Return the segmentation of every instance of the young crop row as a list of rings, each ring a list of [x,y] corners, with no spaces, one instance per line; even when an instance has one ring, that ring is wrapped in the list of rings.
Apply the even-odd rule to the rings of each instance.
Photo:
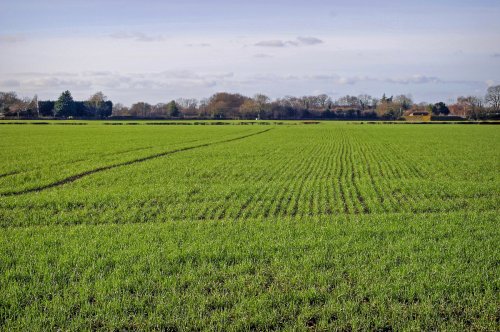
[[[497,147],[500,132],[492,126],[376,126],[323,123],[312,126],[305,125],[256,127],[230,126],[9,126],[0,135],[0,235],[0,330],[383,330],[499,330],[499,254],[500,153]],[[57,144],[44,146],[43,138]],[[69,182],[63,180],[85,173]]]
[[[17,195],[13,197],[0,197],[0,211],[3,226],[12,225],[62,223],[119,223],[176,220],[228,220],[298,218],[366,214],[409,214],[466,211],[495,211],[499,202],[499,180],[492,162],[498,155],[495,149],[475,150],[474,142],[461,141],[461,148],[445,141],[442,145],[428,146],[427,137],[415,136],[411,129],[395,132],[386,128],[339,125],[332,127],[326,126],[278,127],[254,136],[261,131],[240,132],[210,140],[173,145],[169,148],[200,146],[195,149],[182,149],[179,153],[164,155],[134,163],[123,160],[123,164],[66,184],[36,193]],[[461,156],[467,163],[476,163],[463,171],[455,162]],[[469,131],[454,133],[459,139],[464,139]],[[439,139],[440,130],[430,132]],[[490,153],[486,158],[478,158],[483,153]],[[481,168],[481,174],[470,173]],[[464,172],[470,176],[467,181],[463,176]],[[443,165],[447,165],[449,170],[443,172]],[[451,128],[446,135],[458,128]],[[99,162],[93,167],[102,167]]]
[[[52,185],[83,173],[91,173],[95,170],[152,156],[197,145],[207,144],[259,131],[255,129],[247,129],[223,128],[216,130],[209,128],[201,131],[193,130],[181,130],[177,128],[170,130],[152,128],[148,130],[137,128],[117,129],[113,128],[105,130],[95,125],[83,128],[45,129],[35,128],[28,131],[12,127],[7,131],[0,133],[5,138],[2,142],[2,157],[5,162],[0,165],[0,195],[20,193],[26,191],[34,191],[38,188]]]
[[[442,215],[402,216],[395,218],[390,215],[357,215],[349,220],[335,216],[324,222],[314,217],[302,220],[261,222],[249,219],[244,222],[215,221],[106,225],[57,226],[9,228],[0,233],[0,330],[80,330],[93,329],[116,330],[293,330],[496,330],[498,326],[498,249],[499,234],[494,213],[472,214],[451,213]]]

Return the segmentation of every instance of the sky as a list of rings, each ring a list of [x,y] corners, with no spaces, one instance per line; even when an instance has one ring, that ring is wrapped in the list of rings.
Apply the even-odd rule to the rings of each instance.
[[[141,100],[154,104],[180,98],[205,98],[217,92],[233,92],[251,96],[261,92],[273,98],[321,94],[325,93],[335,99],[345,95],[369,94],[374,96],[410,94],[416,102],[450,102],[462,95],[484,96],[488,87],[500,83],[500,0],[422,0],[418,1],[332,0],[276,0],[270,1],[210,0],[141,0],[73,0],[0,0],[0,91],[15,91],[22,96],[38,95],[40,99],[56,99],[63,90],[70,90],[77,101],[101,90],[110,100],[128,105]]]

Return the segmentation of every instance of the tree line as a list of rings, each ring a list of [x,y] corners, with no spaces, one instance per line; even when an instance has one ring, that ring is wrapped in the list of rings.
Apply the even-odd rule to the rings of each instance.
[[[11,118],[90,118],[98,119],[117,118],[180,119],[259,119],[266,120],[323,119],[351,120],[374,119],[397,120],[414,112],[427,112],[435,116],[454,116],[473,120],[500,119],[500,86],[489,87],[484,97],[471,96],[459,97],[454,104],[447,105],[443,102],[431,104],[425,103],[415,103],[409,95],[386,96],[385,94],[379,99],[366,94],[355,96],[346,95],[334,100],[326,94],[299,97],[289,96],[272,100],[266,95],[260,94],[250,97],[235,93],[220,92],[202,100],[181,98],[165,103],[151,104],[144,102],[138,102],[128,107],[120,103],[114,104],[101,92],[97,92],[84,101],[74,101],[69,91],[64,91],[56,101],[38,101],[36,94],[34,98],[18,98],[16,92],[0,92],[0,116]]]
[[[0,115],[12,118],[57,118],[66,119],[71,118],[102,119],[108,118],[112,115],[113,103],[101,92],[97,92],[84,101],[75,101],[69,91],[64,91],[56,101],[40,101],[36,95],[32,98],[18,98],[16,92],[0,92]]]

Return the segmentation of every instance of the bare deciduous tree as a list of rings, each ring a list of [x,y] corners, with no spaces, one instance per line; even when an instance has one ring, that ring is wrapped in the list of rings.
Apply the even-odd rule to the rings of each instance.
[[[120,103],[116,103],[118,104],[114,104],[113,107],[112,112],[113,116],[126,116],[130,115],[129,112],[129,108]]]
[[[175,101],[178,106],[183,109],[190,109],[188,110],[196,109],[198,105],[198,100],[193,98],[179,98],[175,100]]]
[[[457,104],[462,107],[467,118],[476,120],[481,118],[484,114],[483,100],[481,98],[474,96],[469,96],[465,97],[457,97]]]
[[[88,102],[96,108],[99,108],[101,104],[107,101],[107,97],[103,94],[104,93],[100,91],[98,92],[97,92],[93,95],[89,97]]]
[[[395,97],[394,98],[394,103],[396,103],[400,105],[400,107],[404,110],[406,110],[410,109],[413,104],[413,101],[410,95],[399,95]]]
[[[374,98],[371,96],[367,94],[362,94],[357,97],[359,105],[362,111],[369,107],[374,106]]]
[[[487,93],[485,97],[485,102],[490,105],[491,108],[493,112],[499,112],[500,110],[500,85],[496,85],[498,86],[493,86],[488,88]]]

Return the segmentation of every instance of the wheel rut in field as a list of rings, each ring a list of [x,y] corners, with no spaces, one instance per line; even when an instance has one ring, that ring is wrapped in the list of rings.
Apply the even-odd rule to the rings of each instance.
[[[2,197],[17,196],[30,193],[39,192],[73,182],[90,175],[116,168],[143,162],[169,155],[181,152],[195,149],[210,146],[241,140],[253,136],[265,133],[273,129],[273,127],[265,130],[225,140],[202,144],[176,149],[155,154],[145,157],[124,162],[101,167],[76,174],[61,180],[45,185],[19,191],[7,192],[0,195]]]
[[[0,174],[0,178],[2,178],[6,177],[11,176],[22,173],[21,171],[12,171],[14,172],[3,173],[5,174]]]

